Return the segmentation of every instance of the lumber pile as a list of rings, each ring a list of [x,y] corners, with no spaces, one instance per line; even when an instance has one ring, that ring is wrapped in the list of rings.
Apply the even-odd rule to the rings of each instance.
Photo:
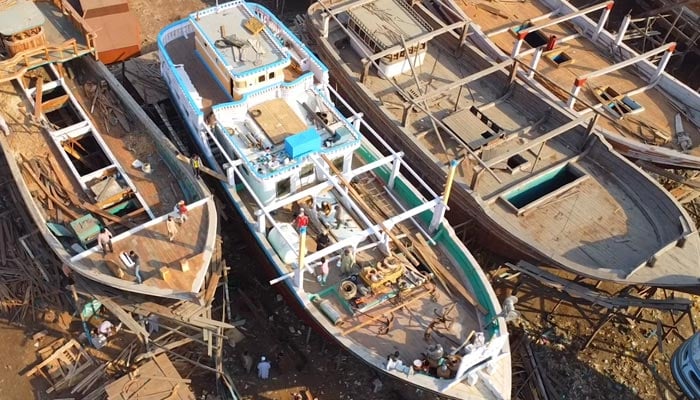
[[[66,343],[64,339],[60,339],[45,347],[39,350],[39,355],[44,360],[24,374],[28,377],[38,375],[46,379],[51,385],[46,391],[46,393],[51,393],[55,391],[59,391],[74,383],[96,363],[93,359],[76,340],[72,339]]]

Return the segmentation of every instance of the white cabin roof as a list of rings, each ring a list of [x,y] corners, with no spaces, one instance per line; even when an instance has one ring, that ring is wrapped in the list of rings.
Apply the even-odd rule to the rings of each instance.
[[[272,36],[245,3],[230,3],[230,6],[213,7],[190,15],[190,21],[203,35],[207,43],[215,52],[217,56],[229,72],[236,76],[241,76],[255,74],[259,71],[277,67],[282,68],[290,63],[290,57],[278,39]],[[250,28],[259,31],[254,33]]]

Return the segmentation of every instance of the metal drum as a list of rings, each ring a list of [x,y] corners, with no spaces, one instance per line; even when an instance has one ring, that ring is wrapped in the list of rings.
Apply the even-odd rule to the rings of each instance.
[[[324,299],[316,302],[317,305],[325,316],[336,326],[342,323],[342,318],[340,313],[328,299]]]

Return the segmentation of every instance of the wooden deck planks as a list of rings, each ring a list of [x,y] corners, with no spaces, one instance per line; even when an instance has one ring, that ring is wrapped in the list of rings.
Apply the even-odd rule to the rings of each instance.
[[[191,281],[199,269],[208,267],[197,263],[190,264],[191,271],[187,273],[191,280],[170,285],[160,277],[159,269],[167,267],[177,271],[180,270],[180,262],[203,252],[208,232],[208,212],[206,206],[202,206],[190,210],[187,222],[179,226],[174,242],[169,242],[164,221],[149,228],[142,230],[131,236],[121,239],[113,240],[115,252],[103,256],[101,252],[94,253],[86,258],[105,273],[110,274],[103,266],[102,260],[109,260],[119,265],[125,270],[127,279],[134,280],[133,270],[125,268],[119,259],[119,253],[133,250],[138,254],[141,260],[141,274],[146,284],[152,284],[159,287],[172,287],[173,289],[190,290]]]

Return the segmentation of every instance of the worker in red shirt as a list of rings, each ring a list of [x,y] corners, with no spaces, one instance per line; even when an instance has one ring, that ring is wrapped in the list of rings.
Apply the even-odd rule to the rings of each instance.
[[[298,215],[296,216],[295,221],[295,225],[297,229],[297,230],[301,231],[302,228],[306,228],[307,227],[309,222],[309,218],[305,213],[304,209],[302,208],[301,208]]]

